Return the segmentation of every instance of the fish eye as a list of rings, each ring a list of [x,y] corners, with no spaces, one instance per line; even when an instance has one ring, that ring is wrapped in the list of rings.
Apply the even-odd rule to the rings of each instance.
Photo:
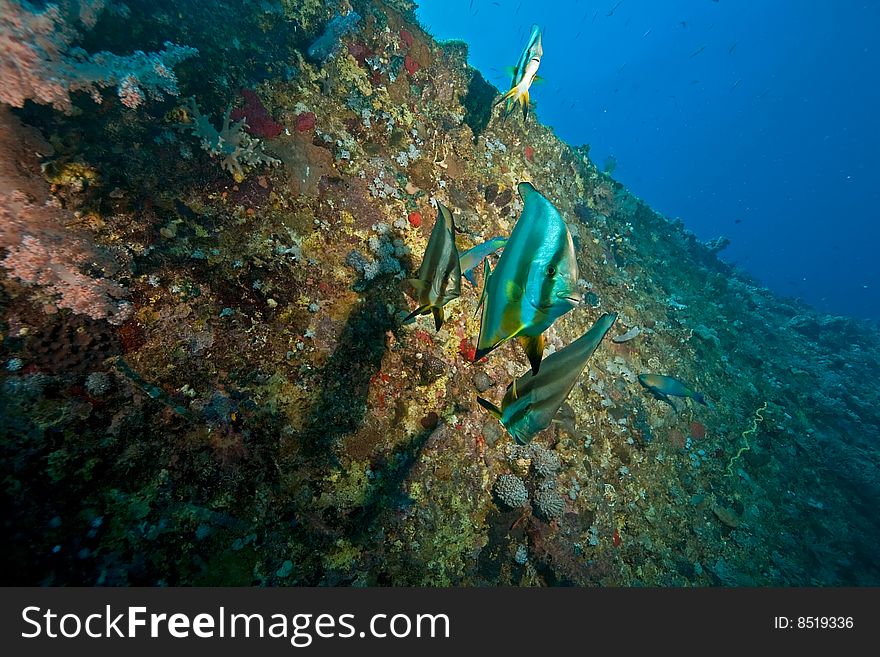
[[[547,275],[552,277],[556,274],[557,270],[555,266],[551,264],[551,265],[548,266],[547,271]]]

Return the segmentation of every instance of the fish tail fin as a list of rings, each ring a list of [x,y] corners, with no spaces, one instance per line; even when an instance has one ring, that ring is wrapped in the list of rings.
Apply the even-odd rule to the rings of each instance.
[[[424,306],[420,306],[414,310],[402,320],[404,324],[408,322],[418,315],[425,314],[429,310],[430,306],[426,305],[422,305]]]
[[[477,399],[478,403],[485,409],[498,419],[501,420],[502,416],[502,411],[496,406],[487,400],[478,396]]]
[[[694,392],[692,398],[697,402],[707,407],[711,407],[705,398],[705,397],[702,393]]]
[[[431,308],[435,322],[435,328],[438,332],[443,325],[444,319],[444,315],[442,307],[435,307]]]
[[[539,370],[544,350],[544,344],[543,333],[536,336],[521,336],[518,338],[525,351],[530,363],[533,375],[537,374]]]

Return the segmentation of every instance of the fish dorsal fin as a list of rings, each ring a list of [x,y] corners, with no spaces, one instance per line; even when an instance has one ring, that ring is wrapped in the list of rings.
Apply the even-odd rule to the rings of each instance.
[[[453,216],[451,212],[448,207],[439,202],[437,203],[440,214],[444,221],[446,228],[451,231],[453,235],[456,233],[456,229]]]
[[[535,187],[533,186],[531,182],[523,181],[518,184],[517,188],[520,195],[523,201],[526,202],[529,196],[533,194],[539,194]]]

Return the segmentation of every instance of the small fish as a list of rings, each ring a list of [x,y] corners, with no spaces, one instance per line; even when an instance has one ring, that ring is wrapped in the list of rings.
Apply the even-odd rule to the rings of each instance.
[[[524,207],[495,268],[485,282],[486,300],[483,309],[475,360],[479,360],[504,342],[515,337],[520,339],[536,375],[539,369],[544,346],[542,333],[557,319],[580,303],[582,297],[577,291],[578,269],[572,237],[565,222],[557,210],[531,183],[521,182],[518,186],[519,193],[524,202]]]
[[[460,267],[463,275],[473,286],[477,285],[473,270],[488,256],[504,246],[507,242],[507,238],[499,237],[495,237],[471,248],[460,255]]]
[[[615,4],[613,8],[606,14],[607,17],[611,17],[622,3],[622,0],[621,0]]]
[[[689,55],[689,58],[693,58],[701,53],[705,50],[707,46],[703,45],[695,51]]]
[[[732,85],[731,87],[731,91],[732,91],[740,84],[742,80],[741,79],[737,79]]]
[[[739,43],[735,41],[729,48],[728,51],[729,55],[732,55],[738,44]]]
[[[697,393],[680,380],[670,376],[654,374],[640,374],[638,378],[640,383],[651,392],[659,399],[669,404],[677,411],[677,408],[669,397],[690,397],[695,401],[705,406],[710,407],[702,393]]]
[[[643,38],[648,36],[651,33],[652,29],[653,28],[649,28],[645,33],[644,31]]]
[[[444,321],[443,306],[461,295],[461,271],[459,257],[455,242],[455,229],[452,214],[446,206],[438,202],[438,214],[426,248],[424,258],[415,279],[409,279],[409,282],[416,291],[419,306],[404,319],[404,323],[418,315],[433,313],[436,331],[440,329]]]
[[[485,399],[478,397],[478,403],[495,416],[519,444],[527,444],[539,432],[549,427],[583,371],[588,361],[617,318],[617,313],[606,313],[599,318],[589,331],[569,345],[547,357],[539,374],[534,377],[527,372],[514,381],[506,390],[500,409]]]
[[[530,105],[529,100],[529,89],[536,77],[543,53],[541,38],[541,31],[539,25],[532,25],[529,39],[516,65],[513,69],[511,86],[510,90],[495,102],[492,107],[506,101],[504,115],[509,116],[514,110],[517,104],[522,104],[524,119],[527,118]]]

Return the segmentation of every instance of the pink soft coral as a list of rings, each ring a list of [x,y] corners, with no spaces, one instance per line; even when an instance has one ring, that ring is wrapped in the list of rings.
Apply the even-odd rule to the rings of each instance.
[[[87,231],[71,231],[66,226],[72,219],[71,213],[63,209],[49,194],[47,185],[39,176],[39,152],[48,153],[51,147],[40,139],[36,131],[26,128],[8,109],[0,107],[0,151],[5,155],[0,161],[0,268],[26,285],[39,287],[49,295],[47,309],[67,308],[97,319],[105,318],[115,324],[124,321],[130,312],[130,304],[119,299],[127,294],[125,288],[106,277],[115,274],[120,268],[116,261],[100,251]],[[103,273],[105,277],[88,275],[86,271]]]
[[[68,308],[75,313],[87,315],[95,319],[107,318],[111,323],[120,324],[130,316],[130,305],[125,302],[118,302],[117,298],[125,295],[126,289],[110,280],[92,278],[79,272],[73,264],[79,255],[77,245],[67,242],[50,247],[32,235],[25,235],[20,244],[12,248],[0,264],[26,284],[43,286],[45,290],[58,297],[54,303],[60,308]]]
[[[41,10],[22,0],[0,0],[0,102],[21,108],[26,100],[50,105],[64,112],[72,112],[71,91],[86,91],[97,102],[101,102],[100,88],[114,87],[125,105],[132,108],[140,105],[146,97],[162,98],[163,94],[178,95],[177,82],[172,69],[180,61],[196,54],[197,50],[166,42],[163,50],[156,53],[137,51],[125,57],[102,51],[92,55],[70,45],[79,35],[68,16],[76,13],[81,23],[88,28],[95,24],[98,14],[105,4],[104,0],[66,0],[64,12],[57,4],[50,4]]]

